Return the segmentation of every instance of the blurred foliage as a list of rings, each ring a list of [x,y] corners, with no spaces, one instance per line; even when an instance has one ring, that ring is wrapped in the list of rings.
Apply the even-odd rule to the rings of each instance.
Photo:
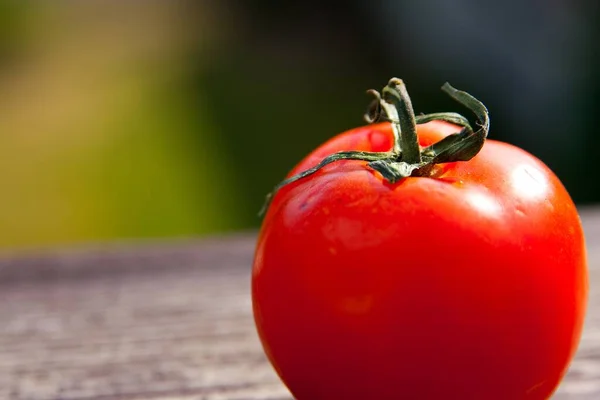
[[[363,123],[361,117],[369,100],[364,90],[381,86],[392,76],[399,75],[406,80],[417,111],[460,110],[438,90],[446,79],[480,97],[493,111],[492,125],[497,139],[519,141],[501,132],[513,132],[508,104],[498,91],[509,78],[502,66],[490,73],[489,84],[477,86],[459,64],[424,66],[428,51],[410,49],[409,40],[400,38],[391,52],[375,28],[382,20],[366,2],[354,1],[341,9],[328,7],[326,2],[223,1],[71,2],[0,2],[0,127],[0,181],[4,190],[0,199],[0,247],[33,247],[92,241],[200,235],[257,227],[260,222],[256,214],[265,195],[301,157],[330,136]],[[556,169],[578,202],[600,200],[600,185],[589,185],[589,179],[577,170],[587,158],[575,152],[595,138],[583,135],[574,151],[558,155],[523,136],[522,145]],[[420,27],[403,24],[408,30],[395,33],[412,41]],[[596,102],[582,99],[586,112]]]
[[[196,94],[188,89],[196,71],[189,59],[197,59],[197,50],[210,45],[210,26],[204,24],[202,32],[195,32],[184,8],[177,9],[155,2],[141,8],[132,4],[114,5],[105,10],[99,3],[81,3],[27,10],[32,14],[4,36],[28,37],[19,51],[3,58],[0,88],[9,95],[0,100],[0,176],[4,189],[0,201],[0,219],[4,228],[0,234],[0,246],[34,246],[81,241],[197,234],[239,227],[233,186],[221,184],[232,180],[233,174],[213,140],[218,135]]]

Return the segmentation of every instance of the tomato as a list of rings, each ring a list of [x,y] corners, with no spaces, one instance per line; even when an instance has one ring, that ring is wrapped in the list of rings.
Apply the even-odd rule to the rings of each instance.
[[[484,399],[488,400],[547,399],[556,390],[577,350],[586,310],[588,283],[584,237],[576,206],[555,174],[535,156],[509,144],[488,139],[470,160],[441,163],[422,176],[405,176],[392,183],[362,159],[339,160],[280,188],[270,204],[260,231],[253,265],[252,284],[253,309],[257,331],[269,360],[292,394],[299,400],[368,399]],[[338,135],[313,151],[290,172],[289,178],[313,167],[328,156],[339,151],[388,152],[394,147],[393,123],[381,122],[354,129]],[[436,120],[415,126],[421,149],[461,131],[461,126]]]

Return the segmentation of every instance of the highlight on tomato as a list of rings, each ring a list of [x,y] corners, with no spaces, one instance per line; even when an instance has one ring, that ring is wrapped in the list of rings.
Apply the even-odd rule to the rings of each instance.
[[[525,151],[510,144],[488,139],[489,119],[487,108],[471,95],[446,84],[441,89],[476,115],[476,125],[456,112],[415,115],[403,81],[393,78],[375,97],[366,116],[368,124],[337,135],[306,156],[268,198],[254,258],[251,287],[255,324],[267,357],[286,386],[297,400],[370,399],[424,399],[529,400],[548,399],[560,384],[577,349],[586,311],[588,280],[584,235],[576,206],[557,176],[542,162]]]

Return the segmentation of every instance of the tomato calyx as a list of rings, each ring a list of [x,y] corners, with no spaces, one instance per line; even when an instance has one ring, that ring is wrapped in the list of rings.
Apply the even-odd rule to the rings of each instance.
[[[392,183],[409,176],[427,176],[435,164],[459,161],[467,161],[474,157],[482,148],[489,130],[489,116],[486,108],[482,103],[466,92],[457,90],[447,83],[442,86],[442,90],[454,99],[474,112],[479,121],[479,129],[474,131],[466,118],[459,114],[453,113],[438,113],[415,117],[411,102],[402,79],[392,78],[383,90],[381,96],[376,90],[367,91],[375,97],[364,119],[370,123],[378,122],[384,118],[391,122],[394,135],[394,146],[392,150],[393,156],[389,158],[369,162],[368,166],[382,174],[385,179]],[[459,133],[450,135],[436,143],[421,149],[417,139],[416,124],[427,122],[432,120],[442,120],[464,127]]]
[[[263,215],[277,191],[284,186],[313,174],[328,164],[341,160],[353,160],[368,161],[367,166],[378,172],[389,182],[393,184],[404,178],[411,176],[429,176],[435,164],[470,160],[481,150],[489,132],[489,117],[487,108],[478,100],[466,92],[458,90],[446,82],[441,89],[453,99],[473,112],[477,118],[478,130],[473,130],[467,118],[457,113],[445,112],[415,116],[410,98],[403,80],[393,77],[380,93],[372,89],[366,92],[374,97],[364,118],[367,123],[387,121],[391,123],[393,134],[393,148],[387,152],[342,151],[327,156],[317,165],[282,181],[267,196],[259,215]],[[429,146],[422,148],[418,142],[416,126],[434,120],[446,121],[462,127],[461,131],[447,136],[443,139]]]

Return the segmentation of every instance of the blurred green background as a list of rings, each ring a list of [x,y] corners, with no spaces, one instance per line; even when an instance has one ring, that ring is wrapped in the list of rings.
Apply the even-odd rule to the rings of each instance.
[[[504,2],[466,1],[379,2],[349,1],[342,9],[327,1],[294,2],[205,0],[201,1],[100,1],[0,2],[0,225],[0,248],[30,248],[112,240],[199,236],[259,227],[257,213],[265,195],[301,157],[330,136],[360,124],[369,99],[364,90],[382,87],[392,75],[405,79],[417,112],[464,111],[444,96],[438,89],[446,80],[478,97],[490,108],[492,125],[490,137],[515,143],[541,158],[559,175],[579,205],[600,201],[600,181],[594,172],[599,141],[594,120],[599,103],[597,1],[508,1]]]

